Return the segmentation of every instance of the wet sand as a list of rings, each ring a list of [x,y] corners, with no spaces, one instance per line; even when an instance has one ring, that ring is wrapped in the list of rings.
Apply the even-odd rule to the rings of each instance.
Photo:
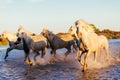
[[[54,64],[49,64],[50,57],[49,50],[50,52],[49,48],[46,55],[44,58],[44,65],[38,65],[31,67],[25,64],[24,65],[23,59],[24,61],[24,52],[19,50],[15,50],[11,51],[9,56],[7,60],[5,62],[4,58],[6,49],[1,49],[0,52],[0,80],[119,80],[120,78],[120,61],[119,63],[120,57],[120,41],[109,41],[110,47],[110,53],[114,60],[115,61],[106,62],[104,59],[104,62],[98,59],[98,62],[96,63],[91,63],[92,59],[89,60],[89,65],[91,68],[86,71],[83,74],[82,69],[78,61],[76,60],[75,59],[75,55],[74,53],[70,53],[67,58],[66,61],[63,60],[65,49],[59,50],[57,51],[56,60],[57,62]],[[37,57],[38,63],[41,63],[41,58]],[[94,67],[90,65],[98,66],[97,67],[93,68]],[[102,56],[103,57],[99,59],[105,58],[104,57],[106,56]],[[108,64],[108,66],[104,65],[107,64]]]

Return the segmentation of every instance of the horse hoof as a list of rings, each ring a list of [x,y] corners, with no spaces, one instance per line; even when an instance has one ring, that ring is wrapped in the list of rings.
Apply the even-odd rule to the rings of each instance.
[[[7,59],[8,55],[7,55],[3,58],[6,59]]]
[[[32,64],[28,64],[31,66],[33,66],[33,62]]]
[[[33,65],[33,62],[26,61],[27,64],[31,66]]]
[[[32,66],[33,64],[33,62],[29,62],[29,65]]]

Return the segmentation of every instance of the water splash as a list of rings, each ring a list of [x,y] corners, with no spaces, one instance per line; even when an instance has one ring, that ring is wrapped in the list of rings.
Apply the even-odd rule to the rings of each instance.
[[[100,52],[97,56],[97,60],[98,61],[94,62],[93,54],[90,55],[88,61],[87,60],[88,66],[89,69],[98,68],[96,69],[107,67],[111,65],[115,65],[116,62],[120,61],[120,41],[116,42],[117,41],[111,41],[110,39],[109,44],[109,54],[110,54],[108,58],[106,58],[106,55],[104,49],[101,54]],[[55,52],[57,53],[55,58],[56,60],[56,62],[65,62],[66,63],[67,61],[67,64],[73,64],[71,65],[72,67],[81,68],[81,66],[77,60],[75,59],[76,53],[76,52],[74,53],[72,52],[68,55],[66,60],[64,61],[64,54],[66,51],[66,49],[62,48],[64,49],[60,49]],[[31,56],[31,58],[34,63],[34,66],[37,62],[37,64],[44,65],[45,65],[49,64],[51,57],[50,53],[51,49],[48,49],[46,53],[46,54],[43,59],[39,56],[36,58],[36,63],[35,63],[33,59],[33,57],[34,55]],[[63,66],[67,66],[68,65],[63,64]]]

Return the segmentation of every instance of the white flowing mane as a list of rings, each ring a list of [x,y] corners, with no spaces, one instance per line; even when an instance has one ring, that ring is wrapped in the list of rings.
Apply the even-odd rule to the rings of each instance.
[[[82,27],[88,32],[94,32],[94,31],[93,27],[88,24],[88,23],[81,19],[79,21],[78,19],[75,23],[78,28],[81,27]]]

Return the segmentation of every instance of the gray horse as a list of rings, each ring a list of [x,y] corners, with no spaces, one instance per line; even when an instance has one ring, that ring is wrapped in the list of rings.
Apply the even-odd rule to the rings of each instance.
[[[54,62],[54,58],[56,53],[56,50],[62,48],[66,48],[67,50],[66,54],[65,52],[65,57],[71,52],[71,48],[72,44],[73,46],[77,51],[77,46],[75,44],[75,39],[72,35],[68,35],[67,37],[67,34],[63,35],[59,34],[56,35],[49,31],[50,30],[44,29],[42,29],[44,30],[40,33],[47,38],[50,44],[51,49],[52,49],[51,53],[53,57],[53,59],[49,62]],[[71,38],[72,38],[72,39],[71,40]]]

